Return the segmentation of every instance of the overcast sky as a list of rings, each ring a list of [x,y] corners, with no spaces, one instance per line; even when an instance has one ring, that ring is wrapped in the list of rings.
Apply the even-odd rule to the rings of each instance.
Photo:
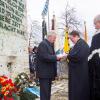
[[[68,1],[70,6],[71,5],[72,8],[73,6],[76,10],[79,17],[80,18],[84,21],[88,22],[87,23],[87,29],[90,36],[94,33],[93,20],[94,16],[97,16],[95,15],[100,14],[100,0],[50,0],[50,16],[52,16],[53,12],[55,13],[56,17],[59,17],[57,18],[61,17],[62,14],[65,10],[65,8]],[[41,17],[41,13],[42,11],[46,0],[27,0],[27,8],[28,18],[31,20],[38,20],[40,23],[42,19]]]

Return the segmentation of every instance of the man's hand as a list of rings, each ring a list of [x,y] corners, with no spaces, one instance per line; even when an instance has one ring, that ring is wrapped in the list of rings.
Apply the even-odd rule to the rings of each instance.
[[[59,61],[63,58],[61,56],[57,55],[57,61]]]
[[[58,55],[57,56],[57,60],[60,61],[62,59],[66,59],[68,54],[60,54]]]

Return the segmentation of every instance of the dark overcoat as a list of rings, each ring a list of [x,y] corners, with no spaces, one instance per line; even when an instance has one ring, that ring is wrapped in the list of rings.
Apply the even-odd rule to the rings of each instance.
[[[69,100],[89,100],[89,82],[88,67],[88,59],[89,51],[89,47],[85,41],[81,39],[75,44],[75,45],[70,52],[68,56],[69,62]]]
[[[37,73],[37,77],[42,78],[55,78],[57,74],[57,59],[54,49],[54,45],[49,42],[49,41],[45,39],[45,40],[41,42],[38,48],[37,57],[37,69],[36,67]]]
[[[89,69],[90,83],[90,92],[91,96],[90,94],[91,100],[100,100],[100,33],[99,33],[93,36],[91,45],[90,49],[89,64]]]

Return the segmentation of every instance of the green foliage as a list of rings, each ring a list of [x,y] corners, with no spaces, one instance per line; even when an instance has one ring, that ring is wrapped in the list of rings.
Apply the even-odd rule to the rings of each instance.
[[[21,92],[20,100],[34,100],[38,97],[37,96],[29,92],[23,92],[22,94]]]

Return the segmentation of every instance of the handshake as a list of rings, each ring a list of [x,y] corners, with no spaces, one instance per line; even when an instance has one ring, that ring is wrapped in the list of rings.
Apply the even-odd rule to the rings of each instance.
[[[59,61],[63,59],[66,59],[68,55],[69,54],[64,53],[62,54],[57,54],[57,60]]]

